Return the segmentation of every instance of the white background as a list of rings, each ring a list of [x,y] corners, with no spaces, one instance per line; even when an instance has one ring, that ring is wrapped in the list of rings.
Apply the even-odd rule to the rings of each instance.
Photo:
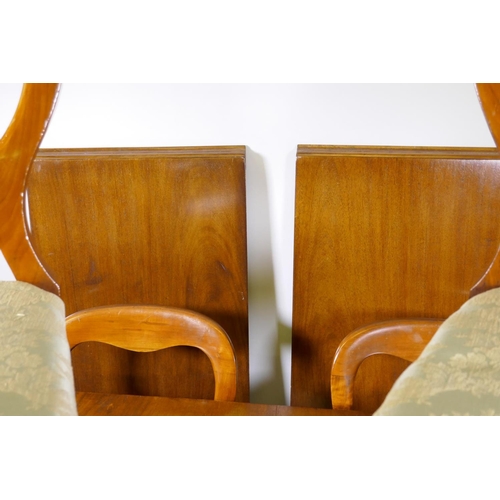
[[[279,402],[288,393],[291,256],[294,155],[297,143],[475,146],[493,146],[471,85],[352,85],[348,82],[465,82],[498,81],[498,1],[451,2],[440,0],[410,2],[355,0],[350,1],[206,0],[120,2],[89,0],[85,3],[21,0],[2,4],[0,81],[126,82],[276,82],[276,99],[246,87],[255,97],[248,102],[238,90],[233,98],[218,86],[218,115],[200,119],[199,125],[183,121],[207,110],[194,105],[201,97],[175,98],[169,85],[158,91],[142,84],[123,91],[124,86],[65,85],[44,147],[164,145],[238,144],[248,145],[251,331],[251,380],[253,400]],[[215,485],[219,498],[289,496],[323,497],[345,493],[351,498],[364,498],[382,490],[385,498],[400,499],[402,490],[413,498],[428,494],[483,497],[498,488],[491,451],[498,443],[495,420],[459,419],[372,419],[311,417],[299,419],[198,419],[195,426],[191,419],[134,419],[17,419],[15,428],[3,425],[4,489],[12,499],[38,495],[43,488],[54,498],[67,498],[68,481],[54,481],[54,472],[69,479],[77,496],[163,497],[166,488],[182,498],[205,495]],[[0,135],[13,110],[7,109],[13,86],[0,84]],[[303,87],[303,93],[279,82],[346,82],[347,86]],[[232,109],[241,121],[228,124]]]

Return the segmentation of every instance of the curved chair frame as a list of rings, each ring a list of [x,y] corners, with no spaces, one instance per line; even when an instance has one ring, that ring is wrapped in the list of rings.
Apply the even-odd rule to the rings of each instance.
[[[331,388],[332,408],[337,409],[351,409],[353,404],[353,387],[356,374],[362,362],[370,356],[378,354],[392,355],[411,362],[416,360],[442,323],[440,320],[395,320],[365,326],[352,332],[343,339],[336,352],[332,366],[331,377]]]
[[[53,112],[60,88],[60,84],[24,84],[19,102],[12,121],[0,141],[0,217],[2,221],[0,225],[0,248],[16,279],[30,283],[59,296],[59,287],[46,272],[34,252],[28,237],[25,214],[24,199],[26,180],[32,164]]]
[[[234,401],[236,394],[236,359],[231,341],[224,329],[211,319],[201,314],[183,309],[152,306],[125,306],[118,305],[92,308],[74,313],[67,318],[66,323],[67,334],[71,349],[83,342],[95,341],[138,352],[150,352],[177,346],[187,346],[199,348],[210,358],[215,378],[215,400],[224,401]]]

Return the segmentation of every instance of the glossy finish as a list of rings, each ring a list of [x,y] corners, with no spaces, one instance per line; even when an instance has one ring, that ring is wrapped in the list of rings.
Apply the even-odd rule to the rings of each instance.
[[[48,273],[59,286],[68,314],[99,306],[120,305],[149,305],[187,309],[203,314],[221,325],[231,339],[237,358],[237,400],[247,401],[249,396],[247,273],[245,191],[245,147],[209,147],[201,148],[106,149],[94,150],[40,150],[28,180],[31,239],[34,248]],[[182,347],[147,353],[127,352],[112,346],[84,342],[72,351],[77,390],[100,392],[211,399],[214,394],[215,384],[212,367],[206,356],[197,349]]]
[[[354,384],[355,377],[362,362],[370,356],[381,354],[391,355],[412,362],[416,360],[442,323],[442,321],[424,320],[404,320],[400,321],[389,321],[365,326],[351,333],[343,339],[338,348],[332,365],[331,380],[331,389],[332,407],[336,409],[351,409],[353,404]]]
[[[59,84],[24,84],[18,106],[11,122],[0,142],[0,248],[16,279],[36,285],[50,292],[58,293],[58,288],[42,268],[35,255],[26,234],[24,207],[24,192],[25,180],[51,117],[59,91]]]
[[[80,416],[331,416],[363,416],[362,412],[325,409],[321,409],[259,404],[176,398],[165,398],[141,396],[102,394],[86,393],[78,392],[77,397],[78,412]]]
[[[476,89],[480,103],[491,133],[497,146],[500,147],[500,83],[476,83]]]
[[[89,341],[100,342],[136,352],[152,352],[176,346],[188,346],[198,348],[208,356],[213,368],[215,379],[215,392],[214,399],[220,401],[233,401],[236,394],[236,360],[231,341],[226,332],[216,323],[205,316],[188,310],[151,306],[110,306],[88,309],[74,313],[66,319],[66,327],[69,344],[71,349],[80,344]],[[166,369],[164,377],[169,376]]]
[[[363,361],[370,356],[383,353],[393,355],[411,362],[415,360],[440,326],[441,322],[420,320],[416,321],[404,320],[371,325],[364,327],[349,334],[339,345],[332,365],[331,384],[332,404],[334,408],[351,408],[353,403],[353,388],[356,372]],[[500,84],[477,84],[478,96],[482,105],[485,116],[497,146],[499,145],[500,133]],[[468,296],[472,297],[483,292],[500,286],[500,248],[493,261],[479,281],[471,289]]]
[[[479,99],[490,130],[498,149],[500,146],[500,84],[496,83],[478,83],[476,86]],[[471,291],[471,297],[490,289],[500,287],[500,247],[493,261],[488,269]]]
[[[493,148],[418,148],[299,146],[297,157],[293,320],[292,331],[292,376],[291,403],[298,406],[331,407],[330,377],[333,357],[342,340],[352,332],[365,326],[384,321],[431,318],[442,321],[459,308],[469,297],[470,291],[489,267],[500,245],[500,154]],[[354,407],[370,414],[378,408],[393,383],[410,362],[378,354],[362,363],[355,381]]]

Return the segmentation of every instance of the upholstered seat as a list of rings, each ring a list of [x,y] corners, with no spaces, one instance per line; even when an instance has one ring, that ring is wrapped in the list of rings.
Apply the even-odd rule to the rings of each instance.
[[[70,351],[65,328],[65,309],[63,301],[55,295],[30,284],[17,281],[0,283],[0,415],[77,415]]]
[[[500,415],[500,289],[496,288],[478,295],[468,301],[441,325],[418,359],[402,373],[387,396],[384,402],[374,415]]]

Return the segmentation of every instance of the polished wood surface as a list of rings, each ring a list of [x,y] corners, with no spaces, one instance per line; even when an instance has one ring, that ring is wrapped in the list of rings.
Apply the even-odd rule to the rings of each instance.
[[[497,149],[500,148],[500,84],[496,83],[478,83],[476,86],[479,99],[491,133],[494,139]],[[485,273],[471,290],[470,296],[472,297],[487,290],[500,287],[500,246],[492,263]]]
[[[232,147],[71,150],[41,150],[35,160],[27,183],[30,223],[29,235],[37,255],[50,276],[59,285],[68,315],[93,307],[115,305],[150,305],[188,309],[203,314],[218,323],[229,335],[237,357],[237,400],[247,401],[249,396],[248,352],[248,314],[245,189],[245,147]],[[210,399],[214,397],[215,383],[212,367],[207,357],[197,349],[184,347],[145,353],[128,352],[112,346],[85,342],[71,351],[77,390],[101,392]]]
[[[293,319],[292,330],[292,375],[291,402],[293,406],[331,407],[330,377],[332,361],[339,345],[348,334],[367,325],[384,321],[428,318],[443,320],[459,308],[469,297],[470,291],[489,267],[500,245],[500,156],[494,148],[416,148],[299,146],[297,157]],[[378,354],[362,363],[355,381],[354,407],[370,414],[377,409],[395,380],[410,362]]]
[[[431,320],[400,320],[398,321],[389,321],[365,326],[347,335],[341,342],[337,350],[332,364],[331,379],[331,393],[332,407],[336,409],[351,409],[353,404],[354,388],[354,380],[361,363],[370,356],[382,354],[390,355],[411,362],[415,361],[432,338],[443,321]]]
[[[441,321],[423,320],[402,320],[378,324],[368,325],[357,330],[347,335],[338,347],[332,366],[331,385],[332,404],[334,408],[351,408],[353,403],[353,388],[356,372],[363,361],[370,356],[377,354],[390,354],[410,362],[415,361],[441,324]],[[479,100],[498,149],[500,143],[500,84],[489,84],[476,84]],[[471,289],[468,296],[471,297],[500,286],[500,246],[493,261],[479,281]]]
[[[152,352],[176,346],[188,346],[198,348],[208,356],[213,368],[215,380],[215,390],[214,399],[220,401],[234,401],[236,393],[236,360],[231,341],[226,332],[216,323],[206,316],[188,310],[151,306],[108,306],[88,309],[74,313],[66,319],[66,327],[69,344],[71,349],[84,342],[94,341],[137,352]]]
[[[126,395],[102,394],[78,392],[76,396],[79,416],[365,416],[359,411],[340,410],[258,404],[177,398],[167,398]]]
[[[11,123],[0,141],[0,248],[16,279],[36,285],[50,292],[58,293],[58,287],[40,265],[28,239],[25,226],[24,197],[25,180],[52,115],[59,91],[59,84],[24,84],[18,105]]]
[[[497,147],[500,147],[500,83],[477,83],[476,88],[479,100],[489,128]]]

